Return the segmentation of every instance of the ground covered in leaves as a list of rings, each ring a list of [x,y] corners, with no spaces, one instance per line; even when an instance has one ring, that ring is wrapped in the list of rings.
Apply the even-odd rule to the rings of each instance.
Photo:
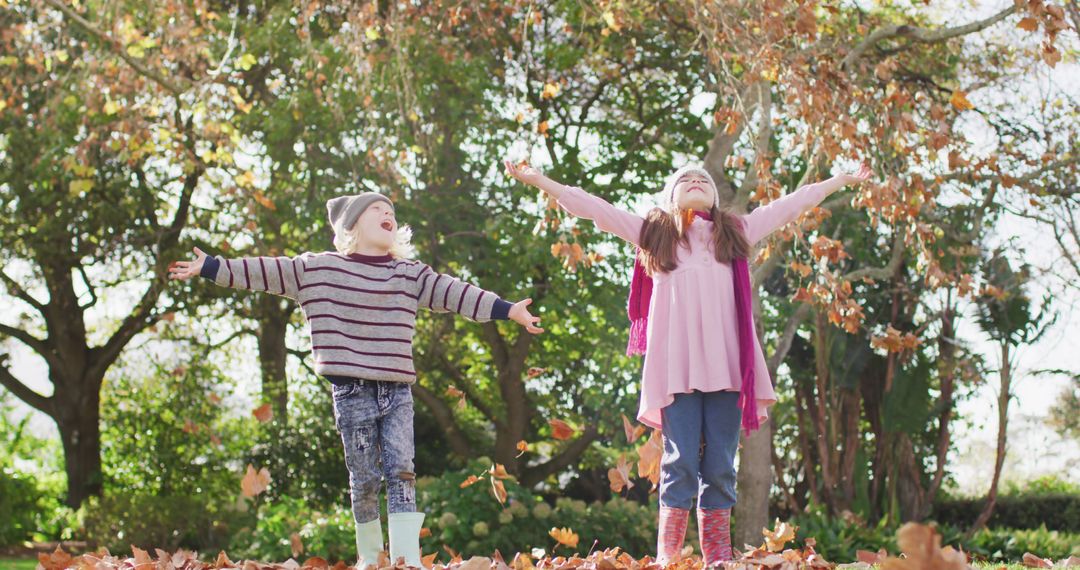
[[[838,564],[823,559],[814,549],[814,539],[807,539],[804,549],[784,548],[795,536],[796,528],[779,521],[773,530],[763,529],[764,541],[761,546],[740,554],[737,560],[723,564],[725,570],[873,569],[894,570],[970,570],[974,568],[964,552],[941,544],[941,537],[933,527],[911,523],[898,530],[897,541],[902,553],[895,556],[885,552],[858,551],[857,561]],[[250,560],[233,561],[222,551],[215,559],[204,561],[194,552],[180,550],[171,554],[159,549],[152,553],[133,546],[131,556],[113,555],[105,550],[73,556],[58,548],[53,552],[39,555],[38,570],[63,570],[71,568],[83,570],[347,570],[354,567],[342,561],[332,564],[321,557],[311,557],[299,562],[292,559],[277,564]],[[508,561],[498,551],[491,557],[475,556],[466,560],[455,554],[447,563],[437,562],[434,554],[424,557],[424,566],[430,570],[663,570],[651,557],[636,559],[618,548],[593,550],[584,555],[533,558],[521,552]],[[1023,555],[1023,567],[1040,568],[1080,568],[1080,558],[1074,557],[1057,561],[1041,558],[1031,553]],[[696,556],[687,556],[667,566],[664,570],[703,570],[702,560]],[[400,560],[393,564],[383,553],[378,570],[406,570],[410,568]],[[567,529],[553,529],[552,536],[563,543],[572,533]]]

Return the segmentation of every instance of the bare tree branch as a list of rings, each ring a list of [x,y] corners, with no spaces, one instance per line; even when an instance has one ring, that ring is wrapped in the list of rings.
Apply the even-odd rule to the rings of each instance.
[[[5,284],[11,293],[30,305],[40,312],[44,312],[45,308],[45,304],[39,301],[31,295],[12,278],[0,268],[0,278]]]
[[[913,26],[905,24],[889,26],[877,29],[872,32],[844,58],[841,64],[841,69],[847,69],[869,49],[880,42],[889,39],[901,37],[906,38],[915,43],[938,43],[946,40],[980,31],[997,23],[1015,12],[1016,8],[1015,4],[1010,4],[1007,8],[988,18],[964,25],[946,28],[930,29]]]
[[[32,390],[16,378],[7,367],[6,358],[7,354],[0,356],[0,384],[11,392],[18,398],[38,410],[50,416],[53,416],[53,398],[44,396]]]

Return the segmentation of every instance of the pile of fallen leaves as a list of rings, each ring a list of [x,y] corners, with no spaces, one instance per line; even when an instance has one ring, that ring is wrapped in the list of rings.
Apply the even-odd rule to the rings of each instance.
[[[876,553],[863,551],[857,553],[858,562],[836,565],[825,560],[814,550],[815,540],[806,538],[804,548],[784,548],[795,539],[796,527],[777,521],[773,530],[763,528],[764,542],[760,547],[747,549],[734,561],[723,564],[725,570],[871,569],[876,567],[885,570],[968,570],[972,568],[964,552],[941,544],[941,537],[933,527],[911,523],[898,530],[898,544],[903,554],[896,558],[882,551]],[[212,561],[202,562],[196,553],[182,550],[171,554],[159,549],[152,555],[146,551],[132,546],[132,557],[115,556],[104,550],[73,557],[58,547],[52,554],[39,554],[38,570],[63,570],[71,568],[84,570],[347,570],[353,567],[343,562],[332,564],[320,557],[307,558],[302,562],[290,559],[282,563],[267,563],[247,560],[234,563],[223,551]],[[520,553],[507,562],[498,550],[491,558],[475,556],[467,560],[455,553],[447,564],[435,562],[433,556],[424,557],[425,566],[431,570],[703,570],[703,563],[688,546],[684,556],[663,568],[650,557],[636,559],[618,548],[591,551],[585,555],[543,557],[534,561],[528,554]],[[1056,562],[1025,553],[1023,565],[1035,568],[1080,568],[1080,558],[1073,557]],[[569,529],[552,529],[551,535],[561,544],[576,548],[579,538]],[[377,570],[405,570],[409,568],[402,560],[392,563],[383,552]]]

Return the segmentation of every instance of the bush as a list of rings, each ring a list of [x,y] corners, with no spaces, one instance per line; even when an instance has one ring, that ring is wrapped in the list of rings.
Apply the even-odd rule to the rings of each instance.
[[[796,544],[800,547],[805,546],[805,538],[812,538],[816,541],[815,550],[831,562],[854,562],[856,550],[876,551],[883,548],[890,552],[897,553],[896,527],[890,527],[884,518],[876,523],[867,523],[854,514],[846,517],[828,517],[823,507],[812,507],[810,511],[793,517],[791,523],[798,527]]]
[[[474,555],[491,555],[496,549],[507,556],[540,548],[552,554],[570,554],[570,549],[556,544],[548,532],[554,527],[569,527],[582,538],[576,551],[587,552],[595,538],[600,548],[618,546],[635,557],[651,554],[654,547],[656,524],[655,506],[646,506],[617,497],[603,503],[587,504],[581,500],[559,499],[552,505],[510,480],[504,480],[508,497],[505,507],[494,498],[489,480],[481,481],[463,489],[459,486],[469,475],[484,473],[491,463],[482,459],[471,462],[465,470],[445,472],[440,478],[423,477],[417,481],[418,507],[429,515],[424,524],[432,531],[431,537],[421,540],[424,553],[441,551],[443,544],[467,557]]]
[[[1034,529],[1043,528],[1066,532],[1080,532],[1080,494],[1033,494],[1000,495],[988,525],[991,528]],[[950,526],[967,527],[977,518],[983,507],[985,500],[981,498],[958,498],[942,500],[935,504],[931,518],[943,525]]]
[[[251,516],[234,508],[231,501],[212,496],[208,493],[160,496],[151,494],[107,493],[103,498],[93,497],[83,506],[85,537],[93,546],[104,546],[114,553],[129,552],[132,544],[144,549],[159,548],[171,552],[181,547],[198,551],[215,551],[227,547],[229,534]]]
[[[961,548],[976,559],[997,562],[1019,562],[1026,551],[1045,558],[1062,559],[1072,556],[1080,556],[1080,534],[1048,530],[1044,527],[1036,530],[995,528],[981,530],[969,539],[965,538],[966,526],[938,526],[938,531],[942,536],[942,544]],[[830,518],[825,516],[823,509],[815,508],[811,512],[794,517],[791,522],[799,527],[796,542],[797,546],[804,546],[806,538],[815,538],[816,544],[815,549],[828,560],[835,563],[855,561],[857,550],[877,551],[882,548],[895,555],[899,553],[896,543],[896,532],[898,528],[887,525],[884,520],[876,524],[868,524],[855,516]]]
[[[281,561],[292,557],[291,538],[294,533],[299,535],[306,554],[313,556],[321,556],[333,563],[340,560],[352,565],[356,557],[354,525],[351,512],[347,505],[335,506],[325,512],[311,507],[303,499],[284,497],[279,497],[259,505],[253,521],[232,536],[228,552],[234,559],[241,558],[269,561]],[[306,555],[301,555],[297,560],[302,562]]]
[[[1080,556],[1080,534],[1048,530],[1044,527],[1039,529],[984,529],[978,532],[969,540],[964,542],[965,550],[977,558],[998,562],[1013,562],[1021,560],[1024,554],[1029,552],[1044,558],[1065,559],[1071,556]]]
[[[44,497],[31,478],[8,468],[0,468],[0,547],[15,545],[32,539],[37,527],[37,523],[43,514],[39,504]]]

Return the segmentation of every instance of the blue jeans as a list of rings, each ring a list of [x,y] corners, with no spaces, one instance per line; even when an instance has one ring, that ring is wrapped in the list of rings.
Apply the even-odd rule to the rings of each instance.
[[[660,504],[665,507],[690,509],[696,496],[698,509],[732,508],[736,501],[736,473],[734,462],[738,447],[741,422],[741,412],[738,406],[739,393],[726,391],[708,392],[694,392],[675,395],[674,401],[662,410],[663,455],[661,461],[661,475],[659,489]]]
[[[355,522],[359,524],[379,519],[379,494],[382,479],[386,480],[388,509],[389,513],[416,512],[415,496],[413,402],[410,384],[405,383],[359,380],[355,383],[333,386],[333,406],[336,425],[342,439],[347,467],[349,471],[351,500]]]

